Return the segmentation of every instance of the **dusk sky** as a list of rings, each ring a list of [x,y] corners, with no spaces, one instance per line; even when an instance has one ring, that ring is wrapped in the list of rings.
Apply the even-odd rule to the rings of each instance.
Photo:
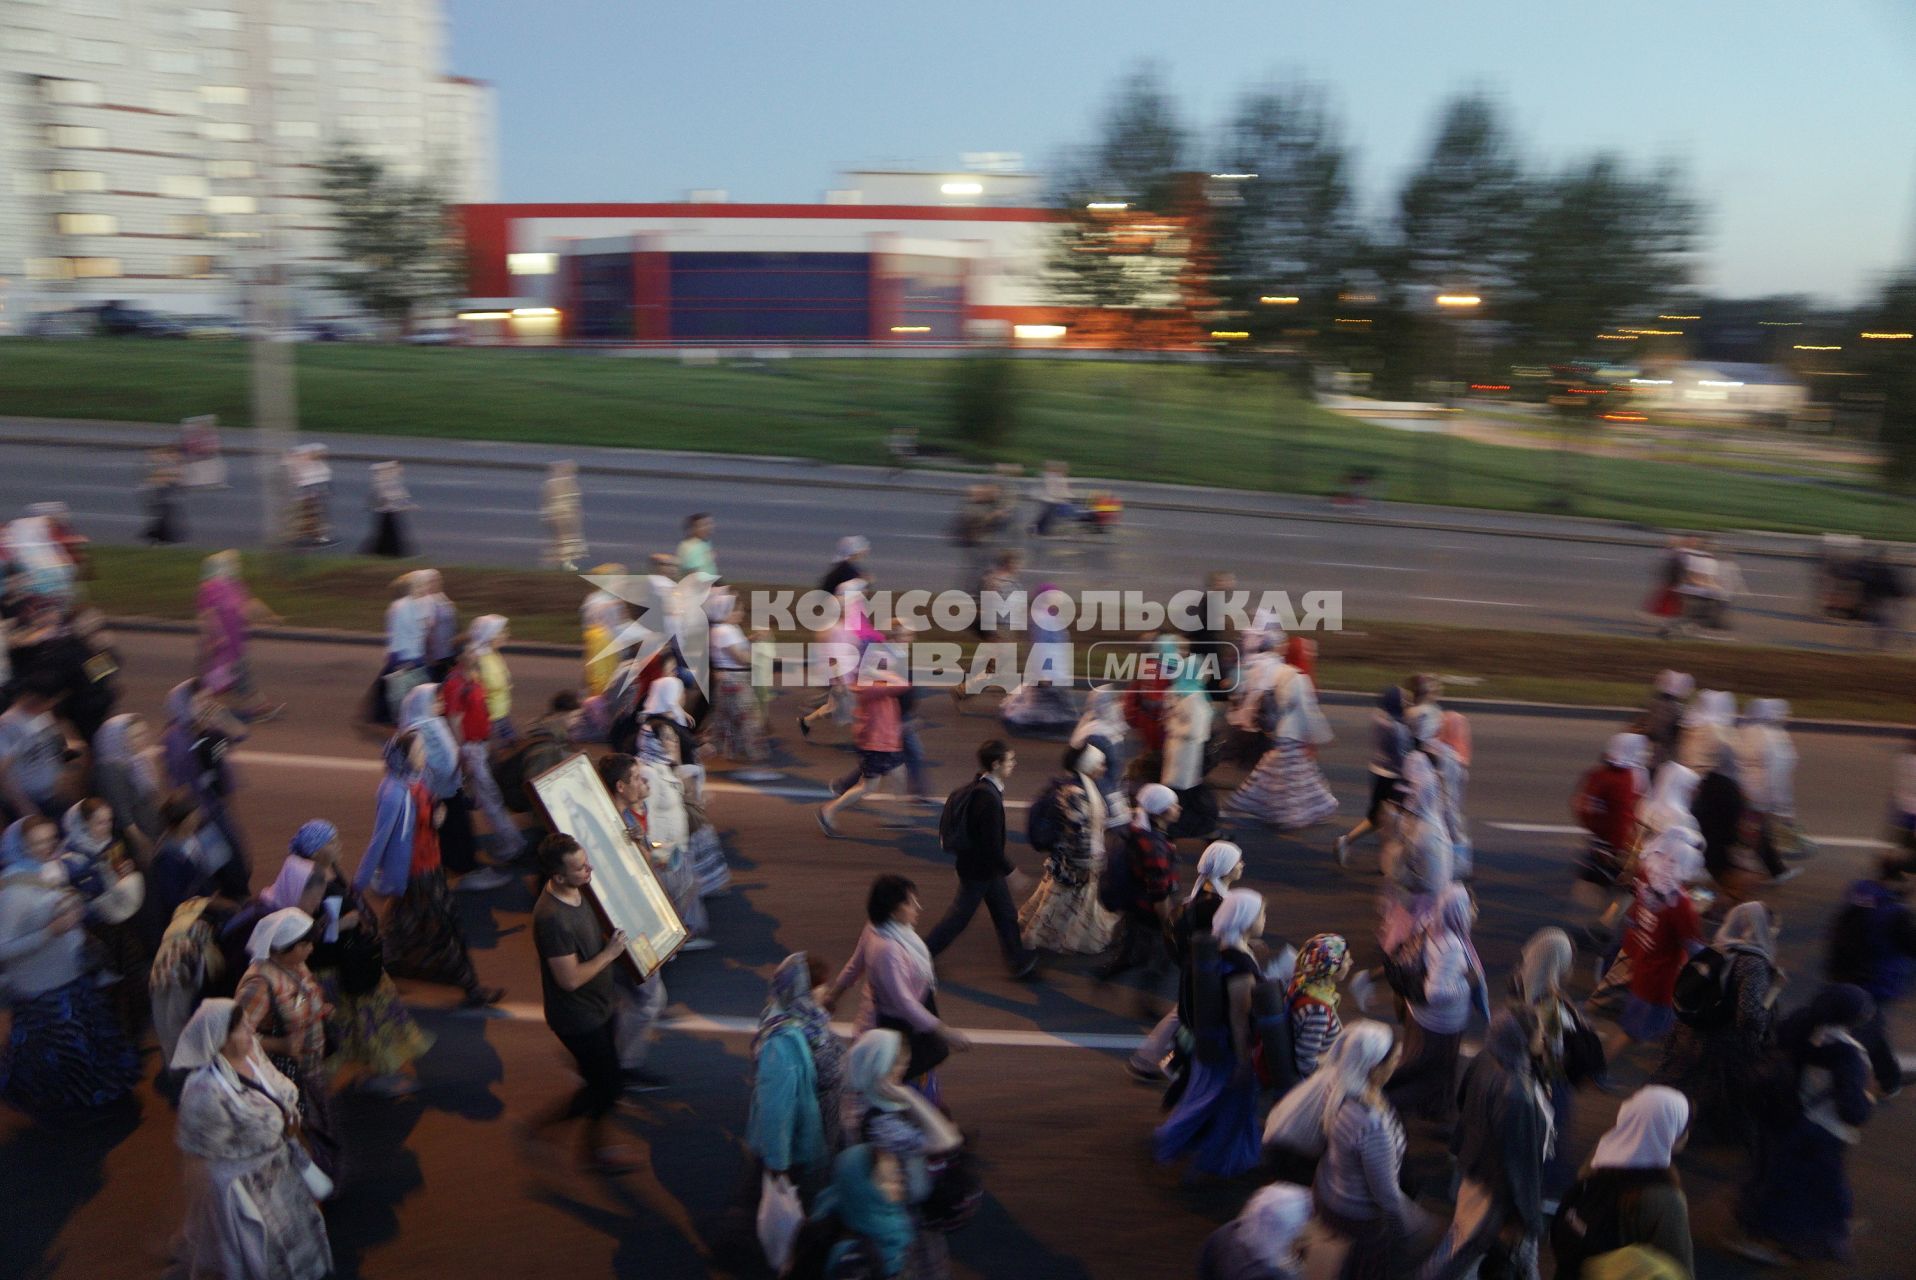
[[[1456,90],[1481,86],[1501,95],[1529,158],[1555,166],[1597,149],[1683,161],[1709,214],[1698,274],[1704,286],[1735,295],[1805,291],[1838,302],[1861,298],[1886,269],[1916,259],[1916,0],[1618,0],[1595,6],[1538,4],[1537,0],[1241,0],[1233,4],[1131,0],[968,0],[937,6],[868,0],[689,2],[685,0],[450,0],[453,71],[494,82],[499,118],[502,200],[677,200],[693,187],[724,188],[735,201],[816,201],[843,168],[957,168],[964,152],[1019,152],[1036,171],[1089,132],[1114,83],[1131,66],[1155,60],[1195,127],[1214,126],[1239,90],[1269,80],[1310,79],[1327,86],[1342,115],[1367,205],[1380,205],[1427,146],[1437,107]]]

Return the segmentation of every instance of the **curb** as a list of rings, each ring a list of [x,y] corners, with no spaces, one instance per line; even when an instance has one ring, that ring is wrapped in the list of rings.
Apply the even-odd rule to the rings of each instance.
[[[1642,708],[1629,706],[1572,704],[1460,697],[1446,697],[1443,705],[1468,713],[1589,721],[1617,721],[1636,716]],[[375,649],[383,645],[383,637],[378,634],[313,628],[257,628],[251,632],[252,639],[332,644]],[[1894,739],[1906,737],[1911,731],[1908,725],[1858,721],[1791,719],[1788,729],[1834,735]],[[135,634],[197,635],[197,623],[134,616],[107,619],[111,630]],[[578,659],[579,646],[542,642],[508,642],[501,651],[522,656]],[[1375,692],[1324,689],[1317,692],[1320,703],[1345,707],[1367,707],[1375,704]]]
[[[1147,496],[1125,496],[1126,506],[1141,510],[1388,528],[1661,550],[1676,533],[1701,532],[1720,538],[1814,540],[1813,534],[1758,530],[1695,531],[1616,522],[1617,531],[1524,529],[1432,519],[1321,511],[1265,512],[1211,502]],[[960,498],[988,469],[973,472],[911,467],[904,474],[932,478],[931,483],[903,485],[876,467],[773,455],[718,455],[693,451],[631,450],[685,458],[783,464],[795,472],[786,476],[739,474],[718,470],[678,470],[654,466],[582,462],[578,466],[579,475],[782,487],[795,486],[863,492],[909,490],[913,492]],[[19,446],[144,451],[161,443],[97,437],[10,436],[0,432],[0,440]],[[543,471],[545,462],[471,456],[414,456],[400,459],[415,465],[501,471]],[[1819,559],[1815,549],[1746,545],[1733,548],[1741,555],[1804,562]],[[394,460],[393,450],[375,451],[327,445],[331,460],[369,463]],[[222,443],[223,454],[257,457],[270,452],[249,442]],[[822,478],[802,473],[827,467],[851,468],[879,474]],[[1886,543],[1896,549],[1897,563],[1916,567],[1916,544]],[[442,437],[419,437],[417,441],[481,447],[490,442],[464,442]],[[1533,513],[1508,512],[1519,518]],[[1313,495],[1291,495],[1308,501]],[[593,445],[586,449],[618,448]]]

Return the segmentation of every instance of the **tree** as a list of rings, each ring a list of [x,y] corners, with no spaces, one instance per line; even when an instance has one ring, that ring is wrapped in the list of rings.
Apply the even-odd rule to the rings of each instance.
[[[323,273],[328,284],[392,330],[408,331],[417,311],[458,297],[463,277],[458,238],[442,189],[430,179],[409,180],[390,173],[375,157],[342,148],[321,161],[321,190],[329,204],[340,265]]]
[[[1115,91],[1100,122],[1097,139],[1064,161],[1050,200],[1061,221],[1046,263],[1047,284],[1054,298],[1068,306],[1113,310],[1175,307],[1178,302],[1178,279],[1185,266],[1185,239],[1178,227],[1188,202],[1185,195],[1188,135],[1156,71],[1146,66],[1129,74]]]
[[[1588,352],[1598,331],[1654,317],[1661,302],[1688,283],[1690,254],[1699,228],[1700,214],[1677,170],[1667,166],[1638,176],[1616,156],[1600,154],[1536,183],[1497,310],[1524,359],[1548,362]]]
[[[1903,492],[1916,492],[1916,339],[1857,339],[1862,356],[1862,368],[1881,397],[1882,414],[1880,440],[1884,453],[1883,471],[1886,484]],[[1890,281],[1871,312],[1862,333],[1916,333],[1916,272]]]
[[[1268,88],[1244,96],[1228,125],[1219,156],[1219,172],[1229,176],[1212,180],[1205,225],[1200,235],[1205,283],[1213,305],[1241,321],[1231,325],[1263,339],[1284,328],[1329,324],[1345,272],[1356,248],[1348,158],[1321,89],[1306,85],[1286,89]],[[1297,298],[1296,303],[1265,304],[1265,297]]]

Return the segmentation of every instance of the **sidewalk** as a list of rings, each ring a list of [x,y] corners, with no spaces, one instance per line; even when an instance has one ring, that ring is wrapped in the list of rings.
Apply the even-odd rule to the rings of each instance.
[[[744,455],[334,433],[301,433],[300,441],[326,445],[334,461],[369,462],[395,460],[410,466],[541,471],[555,460],[575,460],[582,474],[845,490],[909,490],[947,498],[959,496],[988,472],[927,465],[894,474],[885,467],[838,464],[763,455]],[[1133,509],[1270,518],[1636,547],[1663,547],[1670,532],[1606,520],[1375,501],[1358,510],[1340,508],[1326,498],[1100,478],[1098,486],[1115,492]],[[177,442],[178,425],[14,417],[0,419],[0,443],[47,447],[141,450]],[[1804,560],[1817,556],[1817,538],[1752,530],[1717,535],[1720,544],[1738,555]],[[260,454],[248,429],[223,432],[224,452],[234,457]],[[1916,567],[1916,545],[1898,544],[1896,559]]]

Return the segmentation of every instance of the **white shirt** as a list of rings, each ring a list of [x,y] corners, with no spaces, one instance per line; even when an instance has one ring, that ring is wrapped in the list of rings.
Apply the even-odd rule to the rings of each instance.
[[[419,660],[425,657],[426,615],[418,600],[410,596],[392,601],[386,613],[387,653],[402,659]]]

